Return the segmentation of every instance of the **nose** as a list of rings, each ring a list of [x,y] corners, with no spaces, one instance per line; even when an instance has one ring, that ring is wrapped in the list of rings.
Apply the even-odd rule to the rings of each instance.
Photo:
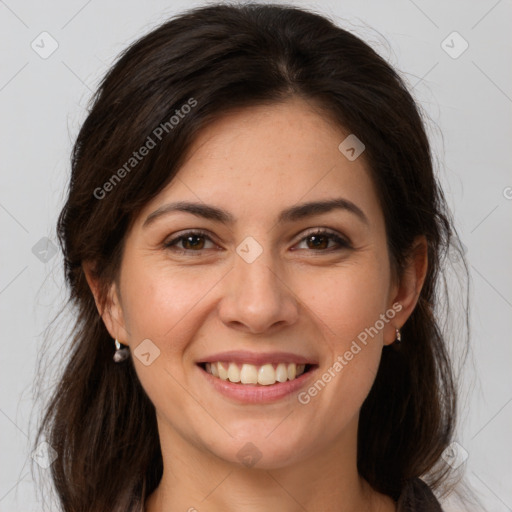
[[[231,328],[235,328],[241,331],[254,334],[263,333],[276,328],[292,325],[296,322],[299,316],[299,301],[287,282],[285,271],[273,260],[269,250],[264,250],[256,260],[250,263],[237,255],[235,259],[234,267],[226,277],[224,295],[219,305],[219,314],[222,321]]]

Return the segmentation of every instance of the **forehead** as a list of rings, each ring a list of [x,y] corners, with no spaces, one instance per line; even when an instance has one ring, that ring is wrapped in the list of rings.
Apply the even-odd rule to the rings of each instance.
[[[236,217],[245,213],[253,218],[261,218],[275,211],[280,211],[292,204],[332,198],[344,197],[353,202],[357,202],[370,218],[380,215],[377,195],[363,156],[351,161],[337,148],[350,133],[334,123],[311,104],[299,99],[294,99],[283,103],[247,108],[227,114],[217,119],[199,132],[188,151],[185,161],[172,181],[143,211],[144,220],[147,214],[171,200],[184,200],[217,204],[233,212]]]

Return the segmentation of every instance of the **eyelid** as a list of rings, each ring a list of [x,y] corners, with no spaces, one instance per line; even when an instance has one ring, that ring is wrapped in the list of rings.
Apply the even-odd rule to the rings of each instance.
[[[328,228],[318,227],[320,228],[314,228],[302,234],[300,240],[295,245],[303,243],[309,238],[314,235],[327,237],[329,241],[328,244],[334,242],[334,247],[330,247],[318,250],[312,249],[305,249],[306,252],[311,253],[312,257],[327,255],[353,249],[353,245],[349,238],[339,233]],[[301,249],[292,249],[292,251],[299,250]]]
[[[163,242],[163,248],[171,249],[173,246],[189,236],[202,236],[207,239],[215,243],[214,238],[208,231],[200,229],[192,229],[184,231],[180,234],[179,232],[173,236],[169,239]],[[195,251],[177,248],[177,252],[194,252],[199,253],[206,249]]]
[[[337,247],[315,251],[314,249],[307,251],[315,253],[316,252],[320,254],[325,253],[329,253],[345,249],[352,249],[353,245],[348,237],[330,228],[320,227],[311,228],[302,233],[300,238],[294,245],[304,242],[309,237],[314,235],[327,236],[330,241],[334,241],[337,245]],[[188,253],[195,253],[199,254],[208,249],[201,249],[197,250],[176,248],[176,244],[190,236],[201,236],[215,244],[215,237],[207,231],[199,228],[197,229],[190,229],[185,231],[180,234],[179,232],[170,239],[163,243],[163,248],[171,250],[181,254]]]
[[[327,235],[340,239],[343,243],[347,245],[352,246],[350,239],[346,235],[342,234],[337,231],[330,228],[320,226],[320,227],[311,228],[301,235],[299,242],[303,241],[303,239],[316,234]]]

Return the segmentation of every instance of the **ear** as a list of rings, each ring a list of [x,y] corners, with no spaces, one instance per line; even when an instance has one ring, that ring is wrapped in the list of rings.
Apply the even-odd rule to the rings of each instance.
[[[100,282],[95,276],[92,262],[83,262],[82,266],[85,276],[94,298],[99,315],[101,316],[106,327],[112,338],[117,340],[124,344],[129,345],[129,334],[126,328],[123,311],[118,288],[115,282],[110,285],[106,295],[105,304],[101,304]]]
[[[390,295],[389,307],[398,311],[394,317],[389,323],[386,331],[384,343],[387,345],[392,344],[396,338],[395,328],[400,328],[404,325],[416,306],[419,296],[425,280],[428,266],[428,244],[425,235],[420,235],[414,240],[406,265],[398,283],[393,286]]]

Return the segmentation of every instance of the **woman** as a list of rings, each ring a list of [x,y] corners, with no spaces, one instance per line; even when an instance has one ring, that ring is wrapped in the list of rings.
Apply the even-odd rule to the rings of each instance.
[[[254,4],[241,6],[213,5],[192,10],[160,26],[127,49],[102,82],[74,148],[69,193],[57,226],[65,260],[65,271],[77,317],[69,360],[40,428],[58,455],[51,470],[63,511],[273,510],[296,511],[438,511],[442,509],[434,493],[448,479],[450,467],[441,456],[453,440],[457,392],[443,333],[436,318],[440,274],[446,251],[456,235],[432,166],[430,149],[418,108],[396,72],[364,42],[319,15],[290,7]]]

